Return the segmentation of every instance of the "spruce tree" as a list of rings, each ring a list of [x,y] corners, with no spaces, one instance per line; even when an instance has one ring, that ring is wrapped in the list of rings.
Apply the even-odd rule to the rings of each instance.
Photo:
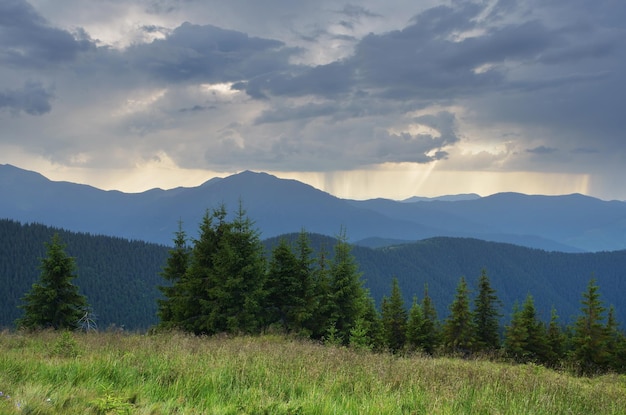
[[[538,319],[532,295],[528,294],[524,303],[520,310],[515,304],[511,324],[506,328],[505,335],[505,347],[506,353],[520,363],[525,362],[532,362],[544,364],[548,362],[550,353],[547,341],[546,330],[544,323]]]
[[[320,340],[327,335],[327,330],[334,324],[332,323],[333,301],[331,291],[331,282],[330,267],[328,259],[328,252],[323,245],[319,251],[317,259],[317,265],[313,269],[313,298],[312,317],[307,326],[311,331],[311,336],[316,339]]]
[[[354,326],[357,319],[362,316],[364,302],[363,300],[365,292],[363,288],[357,263],[351,252],[351,247],[347,240],[347,236],[343,228],[338,236],[334,249],[334,256],[330,271],[330,291],[331,307],[330,321],[334,326],[337,331],[337,335],[346,343],[348,342],[351,330]]]
[[[269,315],[268,323],[271,324],[277,323],[289,332],[301,329],[302,325],[301,311],[305,305],[305,300],[301,292],[301,285],[298,259],[285,239],[281,239],[279,243],[272,251],[267,280],[266,285],[267,297],[266,308]]]
[[[529,354],[530,360],[539,363],[544,364],[549,361],[549,349],[547,341],[547,333],[545,323],[538,318],[536,309],[534,303],[534,298],[530,295],[528,295],[522,309],[522,316],[523,324],[525,325],[527,334],[527,343],[526,347]]]
[[[528,359],[527,343],[528,335],[527,328],[523,321],[522,310],[517,302],[513,305],[513,309],[510,324],[505,327],[504,344],[504,348],[507,355],[519,363],[526,362]]]
[[[376,307],[375,302],[369,291],[370,290],[365,290],[364,299],[365,303],[363,307],[363,313],[362,318],[366,333],[367,338],[372,349],[377,350],[383,350],[384,346],[384,337],[382,319]]]
[[[214,270],[214,259],[219,247],[221,237],[227,230],[226,211],[223,205],[218,208],[206,211],[199,226],[199,236],[193,242],[187,270],[175,286],[176,290],[175,305],[176,327],[197,334],[213,334],[226,331],[226,326],[221,305],[217,300],[223,297],[223,281],[216,277]]]
[[[460,281],[457,287],[454,301],[450,306],[450,314],[444,323],[443,332],[443,342],[446,349],[451,352],[467,354],[473,351],[475,344],[475,328],[472,314],[470,310],[469,290],[464,277],[461,277]]]
[[[583,294],[581,313],[576,322],[574,327],[573,346],[572,356],[573,362],[578,368],[579,373],[587,375],[602,372],[606,370],[608,366],[609,354],[607,348],[607,342],[608,338],[606,328],[603,323],[605,309],[601,301],[595,279],[591,279],[588,284],[587,289]]]
[[[294,314],[296,330],[311,336],[314,326],[313,321],[316,304],[315,281],[313,265],[314,261],[312,256],[313,250],[310,245],[310,240],[306,231],[302,229],[295,243],[295,252],[297,260],[297,279],[299,286],[298,294],[301,299],[299,306],[295,309]]]
[[[31,290],[22,297],[24,304],[19,307],[24,310],[24,316],[16,321],[17,327],[29,329],[51,328],[56,329],[76,329],[79,325],[79,321],[85,314],[89,307],[85,296],[81,295],[77,286],[71,282],[77,277],[75,259],[66,255],[65,246],[56,232],[50,242],[46,242],[46,257],[41,259],[39,281],[33,284]]]
[[[551,318],[548,327],[547,334],[548,356],[546,363],[547,366],[553,368],[557,368],[564,357],[565,351],[565,335],[559,323],[559,317],[555,308],[552,308],[551,313]]]
[[[423,350],[423,339],[424,317],[421,306],[416,296],[414,295],[412,305],[409,311],[407,323],[407,328],[406,341],[410,350]]]
[[[224,332],[235,333],[245,333],[258,332],[264,323],[263,318],[265,295],[264,289],[266,274],[263,247],[251,221],[240,204],[233,220],[228,222],[226,207],[222,205],[210,211],[206,211],[200,224],[199,237],[193,241],[193,246],[189,254],[188,265],[182,274],[184,255],[170,257],[172,268],[166,267],[165,277],[173,277],[175,281],[171,288],[163,291],[166,295],[164,315],[171,315],[171,322],[162,324],[198,334],[212,334]],[[183,233],[178,233],[177,238],[182,248]]]
[[[403,349],[406,341],[407,319],[407,313],[399,286],[397,278],[393,278],[392,283],[391,296],[383,298],[381,307],[383,328],[385,344],[390,351],[395,352],[399,351]]]
[[[492,351],[500,347],[499,324],[499,318],[501,315],[498,310],[501,304],[496,295],[496,291],[491,286],[486,270],[483,269],[478,282],[478,292],[474,302],[473,320],[476,332],[476,350],[485,351]]]
[[[265,325],[261,315],[265,307],[265,293],[266,265],[263,245],[260,240],[258,231],[254,227],[254,223],[247,215],[240,201],[239,207],[232,222],[227,224],[221,232],[217,251],[215,252],[213,273],[214,281],[220,281],[218,288],[219,297],[212,296],[211,301],[216,302],[222,314],[220,318],[225,322],[225,331],[232,333],[256,333]]]
[[[421,303],[421,310],[423,315],[422,338],[422,342],[421,346],[423,351],[428,354],[433,355],[436,350],[439,346],[441,342],[441,328],[437,313],[431,297],[430,297],[427,284],[424,288],[424,296]]]
[[[619,324],[615,316],[615,309],[613,305],[611,305],[608,312],[606,325],[607,341],[607,351],[609,355],[609,368],[618,373],[626,373],[626,337],[623,331],[619,330]]]
[[[172,328],[176,327],[180,320],[179,300],[180,292],[180,284],[184,277],[189,263],[190,250],[187,244],[187,237],[185,232],[182,227],[182,223],[180,220],[178,224],[178,229],[175,233],[174,244],[174,248],[169,251],[169,255],[165,266],[160,274],[165,280],[169,282],[169,285],[157,287],[163,294],[165,298],[158,300],[158,308],[159,326],[165,328]]]

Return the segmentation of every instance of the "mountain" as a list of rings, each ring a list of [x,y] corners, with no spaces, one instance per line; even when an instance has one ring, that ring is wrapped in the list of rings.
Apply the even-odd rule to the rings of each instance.
[[[626,251],[575,254],[546,251],[467,238],[451,238],[443,237],[376,249],[354,246],[353,253],[365,284],[379,306],[383,296],[390,294],[392,276],[397,278],[408,308],[414,295],[422,299],[426,283],[441,320],[446,317],[460,277],[465,276],[471,291],[476,292],[476,283],[482,269],[486,269],[493,287],[502,303],[503,322],[508,322],[514,302],[523,302],[528,293],[532,294],[540,317],[547,321],[552,307],[556,309],[563,323],[571,323],[579,313],[581,296],[590,278],[595,277],[600,288],[601,299],[606,305],[615,304],[618,322],[626,323],[626,305],[623,300],[626,284],[623,272],[626,267]],[[168,248],[160,245],[111,237],[72,232],[37,224],[21,224],[15,221],[0,219],[0,299],[0,328],[10,327],[21,314],[18,308],[20,300],[39,276],[39,258],[45,256],[45,244],[56,231],[67,246],[65,251],[76,259],[78,277],[74,282],[87,297],[97,317],[100,328],[105,329],[111,325],[143,330],[157,323],[157,299],[161,297],[157,287],[166,283],[158,274],[166,262]],[[332,237],[310,233],[311,245],[318,253],[322,247],[330,259],[336,241]],[[295,239],[298,234],[289,234],[264,240],[267,253],[277,244],[280,238]]]
[[[363,201],[352,201],[353,205],[399,219],[409,220],[436,225],[440,232],[438,236],[474,237],[485,240],[511,243],[524,246],[556,251],[573,252],[617,250],[626,248],[626,203],[618,201],[604,201],[594,198],[577,194],[559,196],[526,195],[517,193],[501,193],[490,196],[471,200],[402,203],[379,199]]]
[[[75,231],[114,236],[170,245],[179,220],[190,237],[197,236],[197,226],[206,210],[225,204],[228,211],[235,211],[240,202],[265,238],[305,229],[310,232],[335,236],[344,226],[351,241],[370,246],[378,246],[441,236],[474,238],[560,252],[590,252],[626,249],[626,202],[605,201],[581,195],[551,196],[535,196],[512,193],[503,193],[481,198],[476,195],[459,195],[425,200],[399,201],[380,199],[361,201],[341,199],[297,181],[280,179],[265,173],[244,172],[223,178],[212,179],[199,186],[166,190],[154,189],[139,193],[126,193],[100,190],[90,186],[51,181],[39,174],[7,165],[0,165],[0,218],[9,218],[25,223],[35,222]]]
[[[435,197],[425,197],[415,196],[402,200],[402,202],[408,203],[428,201],[451,201],[470,200],[474,200],[480,198],[480,195],[473,193],[468,194],[447,195]]]
[[[113,325],[133,329],[145,329],[156,323],[157,299],[160,295],[157,285],[163,285],[164,281],[159,274],[167,259],[169,248],[161,245],[147,243],[142,241],[130,241],[121,238],[77,233],[38,224],[21,224],[15,221],[0,219],[0,303],[0,328],[12,326],[15,319],[21,316],[22,312],[17,307],[22,304],[21,299],[40,276],[40,259],[46,255],[45,242],[50,242],[52,235],[57,232],[66,246],[65,253],[75,258],[78,277],[73,281],[87,297],[101,330]]]

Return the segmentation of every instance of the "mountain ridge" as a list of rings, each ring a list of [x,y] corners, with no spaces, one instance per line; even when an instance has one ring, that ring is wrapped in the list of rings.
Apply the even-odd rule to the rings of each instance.
[[[264,238],[297,231],[303,228],[310,232],[333,235],[345,228],[351,242],[366,241],[414,241],[438,236],[467,237],[561,252],[592,252],[626,249],[626,202],[606,201],[579,194],[556,196],[532,195],[510,192],[481,197],[459,195],[411,202],[382,199],[357,200],[341,199],[307,184],[291,179],[281,179],[267,173],[246,171],[222,178],[213,178],[196,187],[182,187],[166,190],[154,188],[140,193],[101,190],[89,185],[52,181],[40,174],[9,165],[0,165],[0,217],[61,227],[69,230],[128,238],[170,245],[179,220],[189,235],[195,235],[195,228],[206,211],[224,204],[231,210],[240,203],[254,220]]]

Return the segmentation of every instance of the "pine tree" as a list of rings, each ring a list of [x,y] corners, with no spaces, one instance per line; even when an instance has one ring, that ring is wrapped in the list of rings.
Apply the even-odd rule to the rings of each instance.
[[[407,319],[407,313],[399,286],[397,278],[393,278],[390,298],[384,297],[381,305],[383,329],[385,340],[385,344],[390,351],[395,352],[399,351],[403,349],[406,341]]]
[[[475,328],[472,314],[470,310],[469,291],[464,277],[461,277],[460,281],[457,287],[455,298],[453,302],[450,306],[450,314],[444,323],[443,332],[443,341],[446,348],[449,352],[467,354],[474,350],[475,344]]]
[[[424,335],[423,330],[425,321],[421,306],[416,296],[415,295],[408,315],[406,337],[407,344],[410,350],[423,350],[423,337]]]
[[[505,327],[504,346],[507,355],[519,363],[527,362],[528,359],[527,342],[528,337],[527,328],[523,321],[522,310],[517,302],[513,305],[513,309],[510,324]]]
[[[304,306],[304,299],[300,291],[301,287],[299,275],[299,268],[298,259],[285,239],[281,239],[278,245],[273,249],[271,257],[266,285],[267,297],[267,311],[269,314],[269,324],[278,323],[287,331],[299,330],[301,327],[301,321],[299,317],[299,312]]]
[[[182,227],[182,223],[180,220],[178,224],[178,229],[175,233],[174,244],[174,248],[170,250],[166,265],[160,275],[171,285],[157,287],[163,294],[165,298],[158,300],[158,306],[159,326],[165,328],[175,328],[180,321],[180,317],[177,308],[177,304],[180,294],[180,284],[184,277],[189,263],[190,254],[190,250],[187,244],[187,237],[185,232]]]
[[[549,361],[549,350],[547,341],[545,325],[538,319],[533,298],[529,293],[521,309],[516,304],[514,308],[511,324],[506,328],[505,335],[505,347],[506,353],[520,363],[525,362],[534,362],[544,364]]]
[[[531,361],[543,364],[549,361],[549,349],[547,341],[546,325],[538,318],[534,302],[534,298],[530,295],[528,295],[522,309],[522,321],[526,328],[527,336],[528,334],[526,348],[529,353],[529,357]]]
[[[557,368],[564,356],[565,352],[565,335],[559,323],[559,316],[558,316],[555,308],[552,308],[551,313],[551,318],[548,327],[547,334],[548,356],[548,360],[546,361],[546,365],[553,368]]]
[[[313,268],[313,298],[312,317],[307,326],[311,331],[311,337],[320,340],[327,336],[327,331],[333,324],[331,315],[333,311],[333,301],[331,291],[331,279],[328,258],[328,253],[323,245],[318,253],[317,262],[317,266]]]
[[[422,342],[421,346],[423,351],[428,354],[433,355],[436,350],[439,346],[441,342],[441,328],[435,307],[428,291],[428,286],[425,284],[424,291],[424,296],[421,303],[421,309],[424,320],[422,330]]]
[[[622,373],[626,372],[626,348],[625,350],[626,343],[626,339],[623,332],[621,332],[615,314],[615,309],[613,305],[610,305],[607,316],[606,329],[607,341],[608,365],[610,369],[618,373]]]
[[[357,319],[362,316],[365,292],[363,288],[357,264],[355,259],[351,252],[351,247],[347,240],[347,237],[343,228],[338,236],[334,249],[335,253],[330,271],[330,289],[331,307],[330,320],[334,325],[340,338],[347,343],[350,335],[350,331],[354,326]]]
[[[366,333],[367,338],[372,349],[375,350],[380,351],[384,349],[384,337],[382,319],[376,307],[375,302],[369,291],[370,290],[365,290],[364,299],[365,303],[363,307],[363,313],[362,318]]]
[[[299,294],[301,301],[296,309],[294,313],[296,324],[296,330],[311,336],[314,326],[313,321],[316,304],[315,282],[313,265],[314,261],[312,256],[313,250],[310,245],[309,237],[306,231],[302,229],[295,243],[295,252],[297,260],[297,278],[299,286]]]
[[[606,311],[602,304],[595,279],[591,279],[586,290],[583,294],[581,313],[575,324],[574,330],[572,358],[575,365],[577,365],[579,373],[587,375],[605,371],[608,366],[609,354],[607,348],[607,342],[608,338],[606,329],[603,323],[603,313]]]
[[[264,324],[263,315],[265,296],[264,290],[266,274],[263,247],[251,221],[240,204],[233,220],[228,222],[226,208],[222,205],[211,211],[207,210],[200,224],[199,237],[193,241],[193,245],[188,258],[188,265],[183,273],[185,260],[184,233],[178,232],[177,239],[179,248],[174,250],[174,255],[170,256],[164,277],[175,279],[174,284],[163,292],[167,298],[163,304],[168,304],[163,309],[164,316],[170,315],[171,321],[162,323],[168,327],[175,327],[197,334],[213,334],[222,332],[239,333],[250,333],[259,331]]]
[[[41,272],[39,281],[33,284],[31,290],[22,297],[24,304],[20,306],[24,311],[24,316],[16,321],[17,327],[29,329],[49,328],[58,329],[76,329],[79,325],[79,321],[85,314],[89,308],[86,297],[80,294],[77,286],[71,282],[76,278],[76,270],[75,259],[65,254],[65,246],[61,241],[59,236],[56,232],[49,243],[45,243],[47,254],[41,261],[40,268]]]
[[[496,291],[491,287],[489,279],[485,270],[483,269],[478,282],[478,293],[474,302],[473,320],[476,331],[476,349],[482,351],[492,351],[500,347],[499,324],[498,320],[501,315],[498,310],[501,304],[496,295]]]
[[[260,240],[258,231],[254,229],[254,223],[247,215],[240,201],[239,207],[232,222],[228,223],[224,228],[219,240],[218,249],[214,257],[214,279],[220,281],[219,297],[214,297],[210,300],[217,302],[222,314],[221,318],[226,324],[225,331],[232,333],[256,333],[265,325],[262,319],[262,312],[265,306],[265,290],[266,266],[263,246]]]
[[[214,270],[214,259],[219,247],[221,238],[227,230],[226,213],[225,207],[223,205],[218,208],[206,211],[199,226],[199,236],[193,242],[187,270],[175,286],[176,292],[175,302],[173,306],[176,319],[175,324],[180,329],[198,334],[213,334],[226,331],[226,325],[222,317],[223,313],[221,305],[217,300],[223,297],[223,281],[216,277]]]

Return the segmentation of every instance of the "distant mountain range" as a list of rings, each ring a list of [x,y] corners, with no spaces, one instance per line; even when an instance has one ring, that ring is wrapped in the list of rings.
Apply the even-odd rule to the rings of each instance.
[[[375,199],[363,201],[341,199],[297,181],[281,179],[267,174],[247,171],[224,178],[216,178],[196,187],[166,190],[154,189],[139,193],[100,190],[90,186],[49,180],[40,174],[8,165],[0,165],[0,217],[27,223],[35,222],[79,232],[114,236],[170,245],[179,220],[190,237],[196,236],[200,221],[206,210],[225,204],[228,211],[235,211],[240,201],[264,238],[298,231],[303,228],[312,233],[336,235],[343,226],[352,242],[369,246],[382,246],[440,236],[469,237],[489,241],[503,242],[550,251],[575,252],[594,252],[626,249],[626,202],[605,201],[577,194],[561,196],[533,196],[515,193],[502,193],[484,197],[472,194],[448,196],[432,199],[415,197],[402,201]]]

